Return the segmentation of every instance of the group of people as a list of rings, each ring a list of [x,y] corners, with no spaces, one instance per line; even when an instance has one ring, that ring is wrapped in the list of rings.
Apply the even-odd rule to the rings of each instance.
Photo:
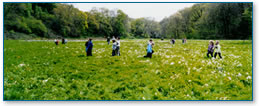
[[[183,44],[187,43],[187,39],[185,38],[183,38],[182,41]],[[172,45],[173,43],[174,45],[176,41],[173,37],[171,40]]]
[[[117,38],[113,37],[112,40],[112,56],[120,56],[120,39],[118,36]],[[90,37],[86,43],[85,42],[86,52],[86,56],[92,56],[92,51],[93,45],[92,40]],[[107,37],[108,46],[110,43],[110,39],[111,38]]]
[[[120,56],[120,39],[119,36],[116,40],[115,37],[113,37],[112,42],[112,56]],[[109,42],[108,43],[109,45]]]
[[[220,41],[216,41],[216,42],[215,46],[214,43],[211,39],[209,42],[208,48],[207,57],[210,57],[210,54],[212,58],[216,58],[218,54],[221,59],[222,59],[221,52],[221,48],[219,42]],[[119,37],[115,38],[113,35],[112,42],[112,56],[120,56],[120,39]],[[147,54],[143,57],[148,58],[152,58],[152,55],[154,52],[153,48],[154,44],[153,40],[151,39],[150,39],[147,44]],[[92,40],[90,37],[86,43],[85,42],[86,54],[88,56],[92,56],[92,51],[93,45]],[[67,42],[67,40],[63,38],[62,39],[62,44],[66,44]],[[109,46],[110,43],[110,39],[111,38],[107,37],[107,42]],[[55,39],[55,44],[57,45],[59,44],[59,40],[57,39]],[[184,45],[186,42],[186,38],[185,38],[181,40]],[[175,39],[171,39],[171,43],[174,44],[176,43]],[[215,50],[215,54],[214,51],[214,49]],[[213,54],[214,53],[214,56]]]
[[[216,41],[216,43],[214,47],[214,43],[211,39],[209,42],[208,48],[207,57],[211,57],[209,56],[210,54],[212,58],[216,58],[216,57],[218,54],[221,59],[222,59],[221,52],[221,48],[219,42],[220,41]],[[214,49],[215,51],[214,57],[213,55]]]
[[[67,43],[67,39],[63,38],[62,39],[62,44],[66,44]],[[59,45],[59,40],[57,39],[55,39],[54,42],[56,45]]]

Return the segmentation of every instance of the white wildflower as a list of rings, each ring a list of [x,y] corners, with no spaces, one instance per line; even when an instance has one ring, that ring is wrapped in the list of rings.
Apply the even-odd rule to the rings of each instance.
[[[236,66],[238,67],[242,67],[242,64],[241,63]]]
[[[23,64],[19,64],[18,67],[22,67],[26,65],[22,63]]]
[[[231,80],[231,77],[228,77],[229,80]]]
[[[173,65],[174,63],[175,62],[171,62],[170,65]]]
[[[222,67],[218,67],[218,70],[221,71],[224,69]]]
[[[47,79],[42,81],[44,82],[42,83],[45,83],[49,80]]]
[[[144,100],[147,98],[143,97],[141,98]]]
[[[252,79],[252,78],[253,77],[250,76],[246,77],[247,80]]]
[[[240,77],[243,75],[240,73],[239,72],[237,76]]]

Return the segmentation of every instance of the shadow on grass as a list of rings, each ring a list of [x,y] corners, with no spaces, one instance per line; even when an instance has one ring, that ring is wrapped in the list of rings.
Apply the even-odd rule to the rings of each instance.
[[[85,55],[78,55],[78,57],[85,57]]]

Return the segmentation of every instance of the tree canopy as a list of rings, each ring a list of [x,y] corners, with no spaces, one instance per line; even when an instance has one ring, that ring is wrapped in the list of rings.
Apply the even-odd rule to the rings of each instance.
[[[146,17],[134,19],[129,16],[120,9],[112,10],[105,8],[93,8],[89,11],[82,11],[68,4],[54,3],[4,3],[4,32],[7,38],[12,35],[9,33],[21,33],[45,38],[66,37],[75,38],[98,37],[104,37],[113,36],[127,38],[170,38],[209,39],[252,39],[252,3],[204,3],[196,4],[189,8],[185,8],[170,16],[165,18],[159,22],[156,21],[152,18]],[[15,35],[19,37],[19,34]]]

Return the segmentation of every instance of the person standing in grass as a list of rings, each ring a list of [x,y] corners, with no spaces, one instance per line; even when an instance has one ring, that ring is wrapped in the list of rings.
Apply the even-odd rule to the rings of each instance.
[[[120,55],[120,38],[118,36],[116,43],[117,41],[116,53],[119,57]]]
[[[62,38],[62,44],[65,44],[65,40],[66,39]]]
[[[59,44],[59,40],[55,39],[54,41],[57,46]]]
[[[172,38],[171,43],[174,44],[175,44],[175,40],[176,39]]]
[[[108,35],[107,40],[108,46],[110,42],[110,37]]]
[[[62,39],[62,44],[66,44],[67,43],[67,39],[63,38]]]
[[[117,43],[114,38],[112,41],[113,42],[112,47],[112,56],[115,56],[116,54]]]
[[[215,50],[214,58],[216,58],[217,54],[219,55],[220,59],[222,59],[221,54],[221,48],[219,44],[219,41],[216,41]]]
[[[209,43],[207,55],[207,57],[211,57],[209,56],[210,54],[212,58],[213,57],[214,47],[214,43],[211,39],[209,42]]]
[[[152,50],[152,48],[154,44],[152,40],[153,39],[149,40],[147,47],[147,55],[143,57],[145,58],[150,57],[148,58],[152,58],[152,54],[155,52]]]
[[[86,49],[86,55],[88,56],[92,56],[92,50],[93,46],[92,39],[90,37],[89,40],[85,43]]]

